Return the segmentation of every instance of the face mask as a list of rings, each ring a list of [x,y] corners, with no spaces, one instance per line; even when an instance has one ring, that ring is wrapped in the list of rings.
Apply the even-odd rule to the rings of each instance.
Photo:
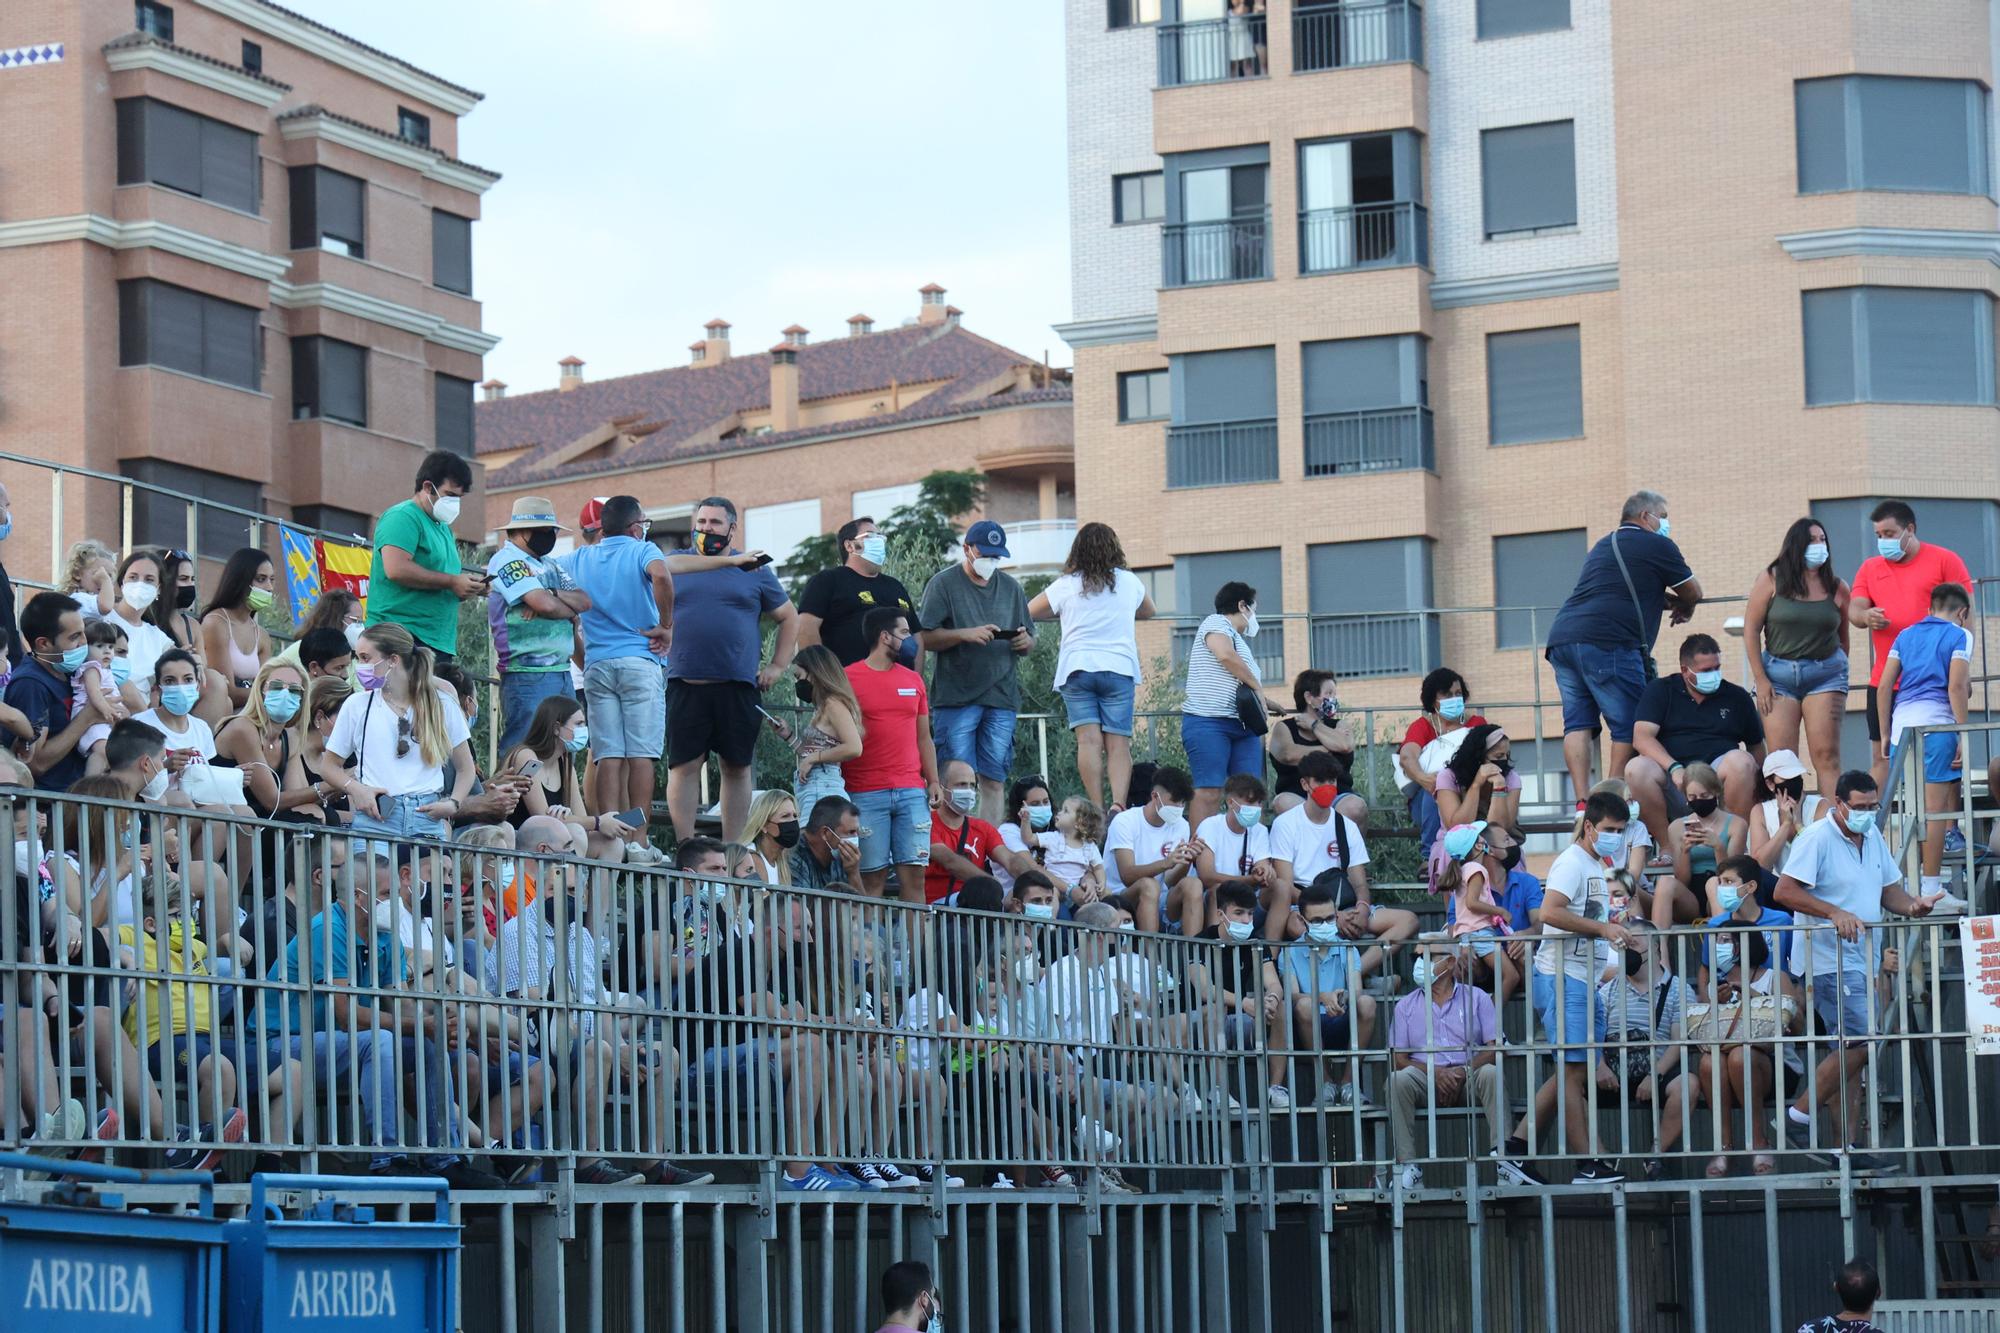
[[[1593,847],[1598,856],[1608,860],[1615,858],[1624,850],[1624,832],[1600,831],[1595,836]]]
[[[1718,941],[1714,953],[1717,973],[1723,973],[1732,970],[1736,960],[1735,956],[1736,952],[1734,943],[1730,941]]]
[[[1255,638],[1259,631],[1259,623],[1254,606],[1247,609],[1245,622],[1242,633],[1245,638]]]
[[[155,802],[161,799],[167,791],[170,775],[163,765],[144,786],[139,793],[140,800],[147,802]]]
[[[354,649],[358,645],[364,629],[363,625],[359,623],[350,623],[343,626],[343,635],[350,649]]]
[[[700,880],[694,886],[694,895],[698,901],[704,905],[714,905],[723,901],[727,892],[727,885],[718,881]]]
[[[524,544],[526,550],[538,557],[545,557],[553,551],[557,534],[553,528],[542,528],[532,531],[526,538]]]
[[[355,678],[358,685],[365,691],[373,691],[382,688],[386,681],[387,674],[384,668],[376,664],[355,664]]]
[[[1249,939],[1253,929],[1253,921],[1230,920],[1223,923],[1226,936],[1233,941],[1241,942]]]
[[[880,533],[872,532],[860,538],[860,557],[869,563],[879,566],[886,562],[888,543],[886,536]]]
[[[270,609],[275,599],[270,591],[260,588],[251,588],[246,597],[246,601],[249,607],[255,612],[261,612]]]
[[[951,805],[962,813],[970,813],[978,805],[978,791],[976,787],[954,787],[949,794]]]
[[[860,839],[858,835],[840,838],[840,841],[853,850],[858,852],[860,848]]]
[[[63,653],[56,663],[57,668],[65,674],[72,675],[81,670],[87,659],[89,650],[88,645],[80,645]]]
[[[1640,818],[1640,804],[1635,800],[1627,802],[1628,818],[1628,822],[1637,822]]]
[[[497,884],[503,889],[513,884],[516,871],[516,861],[512,858],[500,858],[497,864],[496,873]]]
[[[179,609],[185,610],[191,608],[195,602],[197,590],[193,585],[177,587],[175,597],[175,606]]]
[[[436,520],[448,527],[455,523],[460,514],[462,503],[461,497],[439,494],[434,502],[432,513]]]
[[[589,743],[589,736],[587,724],[579,724],[572,735],[564,742],[566,750],[571,753],[578,753],[587,748]]]
[[[32,879],[36,877],[45,852],[39,838],[29,842],[16,842],[15,858],[17,874]]]
[[[729,538],[727,533],[697,532],[695,536],[696,546],[699,553],[706,556],[718,556],[726,553],[729,547]]]
[[[121,686],[129,681],[131,673],[131,664],[129,658],[114,657],[109,664],[109,673],[114,683]]]
[[[1642,971],[1646,963],[1646,958],[1644,953],[1628,950],[1624,953],[1624,970],[1627,977],[1635,976]]]
[[[1323,809],[1330,809],[1338,798],[1340,789],[1334,784],[1321,784],[1313,788],[1309,795],[1313,804]]]
[[[1338,923],[1332,920],[1307,922],[1306,929],[1308,937],[1314,944],[1329,945],[1337,941],[1339,937]]]
[[[157,585],[141,582],[127,582],[120,587],[120,598],[135,611],[143,612],[150,607],[157,598],[158,590]]]
[[[1856,834],[1863,835],[1875,828],[1876,813],[1873,809],[1861,810],[1850,809],[1847,813],[1845,822],[1850,832]]]
[[[933,1300],[928,1321],[924,1333],[944,1333],[944,1320],[939,1305]]]
[[[1024,807],[1029,819],[1030,826],[1035,830],[1047,829],[1053,820],[1053,806],[1045,804],[1040,805],[1029,805]]]
[[[1023,905],[1023,914],[1030,919],[1041,920],[1052,920],[1055,915],[1055,905],[1046,903],[1031,903]]]
[[[1807,568],[1816,569],[1827,563],[1830,554],[1829,547],[1826,543],[1811,543],[1805,548],[1804,559]]]
[[[296,715],[301,705],[299,697],[287,690],[279,689],[268,689],[263,696],[263,704],[267,717],[273,722],[281,726],[292,720]]]
[[[1129,921],[1120,921],[1117,925],[1116,929],[1126,932],[1136,932],[1136,922],[1127,920]]]
[[[191,684],[164,685],[160,689],[161,706],[169,713],[177,717],[184,717],[190,712],[198,700],[199,688]]]
[[[999,567],[999,561],[995,558],[982,556],[973,558],[972,565],[975,576],[982,580],[990,580]]]
[[[1902,542],[1900,538],[1877,538],[1877,544],[1878,552],[1884,559],[1892,562],[1899,561],[1904,557]]]
[[[1687,800],[1692,812],[1701,818],[1705,819],[1713,815],[1718,805],[1717,799],[1713,797],[1692,797]]]
[[[11,516],[5,520],[0,522],[0,541],[5,541],[11,534],[12,526]]]
[[[1262,808],[1257,805],[1245,805],[1237,808],[1235,813],[1238,823],[1246,829],[1255,826],[1261,822]]]
[[[1459,721],[1464,718],[1466,711],[1466,699],[1461,696],[1452,696],[1439,701],[1438,710],[1441,717],[1449,721]]]
[[[1337,700],[1322,700],[1317,706],[1317,710],[1320,717],[1330,721],[1338,715],[1339,709]]]
[[[800,824],[797,819],[779,821],[776,842],[782,848],[789,849],[796,846],[800,839]]]
[[[1707,695],[1715,693],[1722,681],[1722,673],[1720,669],[1705,671],[1697,671],[1693,673],[1693,682],[1695,690],[1700,694]]]
[[[1522,853],[1519,845],[1510,845],[1501,855],[1502,867],[1508,871],[1514,870],[1520,863]]]
[[[1670,537],[1671,529],[1671,525],[1670,521],[1667,517],[1662,516],[1659,521],[1658,535],[1664,537]]]
[[[1743,897],[1742,884],[1717,882],[1717,899],[1724,913],[1734,913],[1740,905]]]
[[[1802,777],[1783,780],[1779,783],[1775,793],[1781,793],[1787,795],[1794,801],[1802,801],[1804,790],[1804,781]]]
[[[1427,989],[1434,979],[1430,959],[1420,957],[1412,963],[1412,978],[1415,985],[1419,990]]]

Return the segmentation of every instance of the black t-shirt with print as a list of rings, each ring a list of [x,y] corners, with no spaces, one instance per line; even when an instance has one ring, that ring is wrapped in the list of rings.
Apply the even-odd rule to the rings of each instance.
[[[1197,959],[1207,966],[1211,982],[1215,987],[1233,994],[1240,1002],[1244,997],[1262,994],[1262,965],[1267,957],[1267,941],[1256,935],[1241,943],[1223,938],[1218,924],[1204,927],[1194,938],[1223,944],[1210,956],[1206,950]]]
[[[884,572],[868,579],[844,564],[820,571],[812,576],[797,603],[799,612],[821,618],[821,642],[838,656],[843,665],[850,665],[866,656],[870,644],[864,643],[862,621],[868,612],[880,606],[898,606],[906,612],[913,636],[918,627],[916,605],[904,585]]]

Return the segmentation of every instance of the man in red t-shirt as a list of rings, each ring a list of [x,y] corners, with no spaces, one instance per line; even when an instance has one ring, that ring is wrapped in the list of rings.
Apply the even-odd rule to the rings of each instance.
[[[921,675],[897,661],[904,642],[911,636],[908,614],[899,607],[883,606],[870,611],[863,617],[863,638],[870,646],[866,656],[845,669],[860,707],[864,729],[862,754],[842,764],[845,785],[862,818],[860,872],[866,890],[878,897],[886,890],[888,865],[896,865],[900,899],[913,903],[924,902],[924,878],[932,844],[932,810],[942,801],[927,695]]]
[[[1877,688],[1896,635],[1929,614],[1931,592],[1938,584],[1949,581],[1971,587],[1971,577],[1962,557],[1944,547],[1919,541],[1913,508],[1901,500],[1884,500],[1871,513],[1878,553],[1863,561],[1855,577],[1848,614],[1851,624],[1871,630],[1871,663],[1866,707],[1868,732],[1871,742],[1871,770],[1879,785],[1886,782],[1888,761],[1881,756]]]
[[[1014,877],[1036,866],[1032,856],[1012,853],[996,827],[970,813],[979,803],[979,779],[971,764],[961,759],[947,762],[942,775],[946,799],[937,806],[932,827],[929,865],[925,877],[925,901],[934,904],[956,893],[966,879],[990,873],[990,863],[996,863]]]

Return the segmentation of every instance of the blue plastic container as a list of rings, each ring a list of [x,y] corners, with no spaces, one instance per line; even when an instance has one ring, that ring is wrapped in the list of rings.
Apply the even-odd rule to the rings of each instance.
[[[442,1179],[289,1175],[254,1175],[249,1218],[227,1223],[227,1296],[225,1329],[236,1333],[452,1333],[451,1310],[456,1290],[460,1227],[450,1222],[401,1223],[375,1220],[372,1209],[334,1198],[319,1200],[297,1220],[276,1216],[265,1200],[268,1190],[310,1190],[340,1193],[435,1191],[439,1217],[444,1215],[449,1185]]]

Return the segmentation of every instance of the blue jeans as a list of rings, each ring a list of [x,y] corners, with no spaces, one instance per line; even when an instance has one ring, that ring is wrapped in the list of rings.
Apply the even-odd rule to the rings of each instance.
[[[499,748],[503,762],[527,734],[534,715],[541,703],[551,697],[571,697],[573,693],[571,677],[566,667],[560,670],[544,672],[509,672],[502,675],[500,683],[502,727]]]
[[[970,763],[979,777],[1003,782],[1011,772],[1017,715],[1014,710],[991,706],[969,705],[933,708],[933,726],[939,768],[956,759]]]
[[[1845,652],[1837,651],[1825,659],[1779,659],[1768,652],[1762,654],[1762,662],[1775,694],[1788,698],[1802,700],[1814,693],[1844,693],[1848,690],[1849,658]]]
[[[1421,857],[1426,861],[1430,859],[1432,848],[1441,830],[1441,813],[1433,794],[1419,784],[1412,782],[1407,800],[1410,815],[1418,830],[1418,846]]]
[[[1247,729],[1234,717],[1222,718],[1201,716],[1183,713],[1181,723],[1182,737],[1194,785],[1198,788],[1221,788],[1230,776],[1245,772],[1262,779],[1264,771],[1264,749],[1262,739]]]
[[[1644,652],[1637,648],[1608,648],[1586,643],[1570,643],[1549,647],[1546,656],[1553,669],[1562,702],[1564,734],[1595,730],[1601,717],[1615,743],[1631,744],[1637,703],[1646,683]]]
[[[861,827],[860,871],[865,873],[883,870],[890,865],[928,866],[931,843],[931,815],[926,791],[922,788],[901,788],[849,793],[859,812]]]
[[[433,791],[395,796],[384,795],[377,798],[378,817],[371,817],[357,810],[352,815],[351,831],[356,834],[376,833],[373,850],[380,854],[393,855],[393,849],[387,839],[443,839],[447,834],[443,822],[420,813],[418,808],[440,799],[441,792]]]
[[[1060,687],[1069,727],[1073,729],[1087,725],[1097,725],[1104,734],[1130,737],[1133,730],[1136,681],[1131,677],[1115,671],[1078,671],[1071,674]]]
[[[312,1074],[326,1094],[329,1105],[339,1108],[353,1087],[358,1108],[357,1145],[376,1149],[373,1164],[378,1166],[398,1156],[401,1117],[395,1062],[400,1058],[405,1075],[414,1082],[418,1075],[418,1051],[422,1051],[422,1072],[428,1084],[421,1096],[424,1144],[437,1149],[462,1147],[462,1133],[453,1095],[451,1078],[440,1048],[428,1038],[401,1037],[386,1029],[358,1029],[351,1034],[345,1030],[323,1031],[310,1035],[270,1039],[265,1050],[274,1068],[287,1058],[304,1060],[310,1042]],[[409,1100],[414,1108],[420,1100],[413,1087]],[[442,1165],[457,1159],[445,1154]]]

